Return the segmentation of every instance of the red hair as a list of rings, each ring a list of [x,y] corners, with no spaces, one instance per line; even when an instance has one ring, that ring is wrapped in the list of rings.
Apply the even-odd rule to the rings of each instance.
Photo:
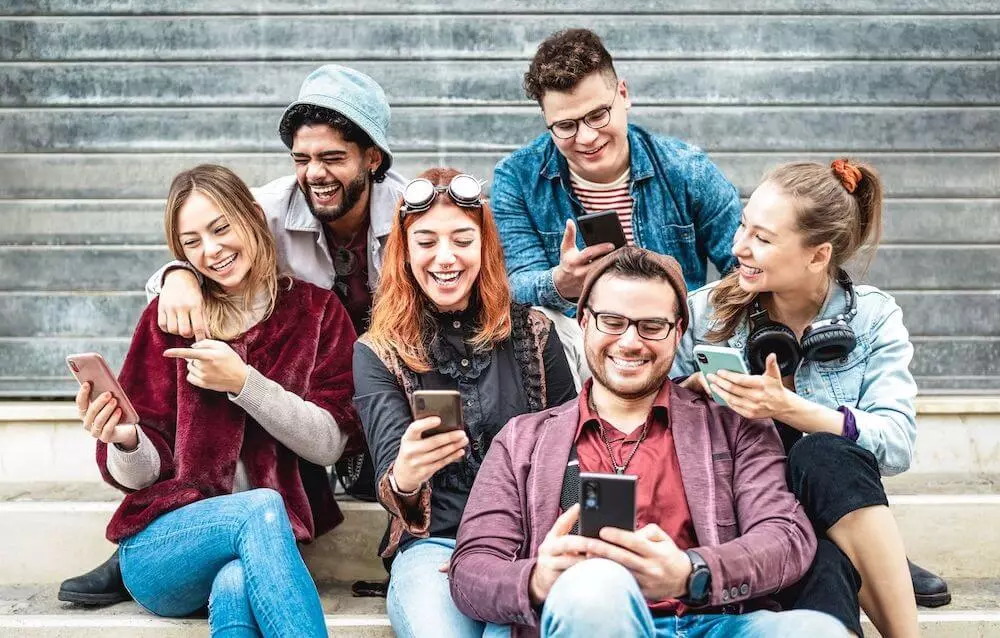
[[[422,373],[432,369],[427,351],[428,329],[432,329],[427,320],[433,304],[416,282],[410,267],[406,233],[421,213],[410,213],[400,220],[401,201],[397,204],[395,217],[386,243],[383,263],[366,340],[381,358],[394,351],[412,371]],[[481,240],[481,268],[473,288],[473,295],[478,294],[480,302],[472,345],[478,350],[488,350],[509,337],[511,330],[510,304],[512,300],[506,273],[500,236],[488,203],[484,200],[480,207],[459,209],[479,225]],[[446,185],[461,172],[450,168],[432,168],[421,173],[418,177],[426,178],[436,186]]]

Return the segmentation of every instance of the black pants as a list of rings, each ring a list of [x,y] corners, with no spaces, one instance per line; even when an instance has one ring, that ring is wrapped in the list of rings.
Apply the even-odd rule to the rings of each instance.
[[[787,476],[789,487],[802,505],[815,531],[818,541],[817,554],[807,574],[795,585],[778,593],[776,597],[785,609],[807,609],[825,612],[837,618],[850,630],[861,636],[858,595],[862,583],[860,575],[845,554],[826,535],[827,530],[848,513],[865,507],[888,504],[875,457],[868,451],[841,436],[825,433],[812,434],[795,440],[784,432],[782,438],[789,446]]]

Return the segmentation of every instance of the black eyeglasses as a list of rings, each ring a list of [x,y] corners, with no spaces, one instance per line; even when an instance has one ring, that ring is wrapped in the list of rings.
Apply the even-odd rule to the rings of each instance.
[[[677,322],[662,318],[653,318],[633,319],[613,313],[596,311],[588,305],[586,309],[593,315],[597,329],[603,333],[616,336],[624,334],[632,324],[636,326],[638,335],[644,339],[655,341],[664,340],[671,334]]]
[[[595,130],[606,127],[610,123],[611,117],[611,112],[618,95],[617,88],[610,104],[590,112],[580,118],[560,120],[552,124],[547,127],[554,136],[560,139],[568,139],[572,138],[577,134],[579,127],[579,123],[582,122],[590,128]]]

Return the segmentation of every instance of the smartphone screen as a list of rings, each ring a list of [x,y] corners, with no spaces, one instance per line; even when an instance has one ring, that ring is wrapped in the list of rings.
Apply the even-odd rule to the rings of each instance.
[[[605,527],[613,527],[633,532],[635,528],[635,499],[636,477],[631,475],[596,473],[580,473],[580,490],[579,501],[581,505],[579,527],[581,535],[595,538],[599,537],[599,530]]]
[[[461,405],[461,396],[459,392],[454,390],[415,390],[412,396],[412,411],[415,420],[433,416],[441,417],[441,425],[424,432],[423,438],[440,433],[464,429]]]

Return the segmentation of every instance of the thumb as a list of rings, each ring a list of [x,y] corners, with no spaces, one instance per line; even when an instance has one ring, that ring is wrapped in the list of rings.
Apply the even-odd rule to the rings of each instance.
[[[576,228],[574,222],[571,220],[567,220],[565,229],[560,248],[560,255],[563,255],[576,247]]]
[[[766,363],[765,375],[772,377],[780,381],[781,379],[781,372],[778,364],[776,355],[772,353],[767,356]]]
[[[572,530],[573,526],[577,521],[579,517],[580,507],[578,503],[572,506],[559,516],[553,525],[550,534],[554,536],[563,536],[569,534]]]

